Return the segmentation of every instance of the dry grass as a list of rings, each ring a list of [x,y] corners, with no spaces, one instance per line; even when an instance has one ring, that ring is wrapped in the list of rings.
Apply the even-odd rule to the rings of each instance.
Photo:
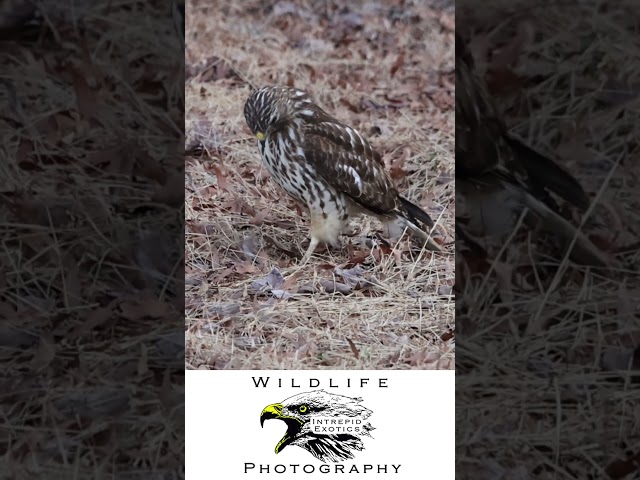
[[[0,310],[4,319],[0,327],[1,389],[0,478],[178,478],[183,467],[183,426],[181,313],[183,304],[180,249],[181,241],[182,174],[178,146],[182,125],[180,98],[180,42],[170,27],[168,10],[138,3],[39,2],[43,20],[30,27],[19,26],[20,39],[2,38],[0,45],[0,121],[1,233]],[[149,28],[143,28],[132,9],[137,9]]]
[[[308,219],[274,183],[262,167],[256,146],[245,125],[242,109],[251,85],[288,84],[308,90],[329,112],[363,132],[383,154],[401,190],[452,233],[454,215],[453,13],[451,5],[445,9],[422,2],[354,2],[349,8],[338,8],[341,3],[303,1],[193,2],[187,3],[186,40],[187,48],[186,115],[188,147],[201,144],[207,153],[186,158],[186,278],[187,368],[236,369],[308,369],[312,368],[371,369],[454,368],[453,249],[449,245],[445,255],[432,255],[405,238],[390,247],[380,239],[370,246],[380,226],[369,218],[354,223],[354,235],[344,237],[341,251],[320,252],[302,269],[296,256],[306,248]]]
[[[467,290],[457,297],[457,318],[459,348],[456,402],[457,470],[462,478],[582,479],[587,478],[637,478],[637,460],[640,456],[640,393],[628,370],[640,368],[631,353],[640,346],[640,290],[638,233],[640,198],[638,154],[639,94],[638,84],[640,45],[635,34],[638,16],[635,7],[604,10],[590,2],[565,7],[526,8],[523,2],[510,2],[479,18],[476,11],[457,9],[458,21],[472,33],[472,44],[481,59],[488,46],[508,45],[510,50],[489,60],[490,80],[512,127],[533,145],[555,153],[563,164],[578,176],[595,200],[584,228],[594,241],[620,261],[620,266],[607,272],[588,271],[553,259],[552,249],[541,251],[539,242],[508,245],[501,269],[487,282],[466,284]]]

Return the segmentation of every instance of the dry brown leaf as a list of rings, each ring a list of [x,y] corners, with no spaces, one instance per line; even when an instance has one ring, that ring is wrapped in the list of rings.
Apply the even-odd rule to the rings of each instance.
[[[234,192],[230,185],[227,175],[227,170],[223,171],[222,167],[217,164],[213,164],[211,168],[214,172],[216,176],[218,188],[229,192]]]
[[[360,354],[358,349],[354,343],[350,338],[346,337],[346,339],[353,354],[356,359],[358,359],[360,358]]]
[[[256,273],[259,272],[259,268],[255,265],[251,263],[245,262],[244,262],[235,266],[235,271],[240,274]]]
[[[269,215],[269,211],[267,209],[263,209],[263,210],[254,211],[253,215],[250,216],[249,223],[253,225],[259,226],[264,224],[266,219]]]
[[[407,160],[411,155],[411,151],[409,147],[405,147],[402,151],[402,154],[393,160],[390,165],[389,172],[392,178],[396,180],[406,177],[407,173],[405,170]]]
[[[390,72],[391,77],[393,77],[400,68],[404,65],[404,61],[405,57],[404,52],[401,52],[397,57],[391,67]]]

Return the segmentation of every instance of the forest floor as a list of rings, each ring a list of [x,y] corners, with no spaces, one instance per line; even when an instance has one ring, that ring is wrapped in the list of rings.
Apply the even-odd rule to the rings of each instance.
[[[346,6],[341,2],[283,1],[211,2],[195,0],[187,3],[186,28],[186,224],[186,367],[193,369],[453,369],[455,355],[453,286],[454,282],[454,22],[453,2],[368,1]],[[366,217],[353,222],[355,235],[342,237],[343,248],[331,251],[319,250],[303,268],[298,257],[308,244],[308,217],[269,177],[243,117],[243,106],[252,88],[270,84],[288,85],[307,90],[327,112],[362,132],[380,152],[401,193],[428,212],[442,229],[438,239],[445,253],[432,255],[406,236],[391,244],[381,237],[379,223]]]

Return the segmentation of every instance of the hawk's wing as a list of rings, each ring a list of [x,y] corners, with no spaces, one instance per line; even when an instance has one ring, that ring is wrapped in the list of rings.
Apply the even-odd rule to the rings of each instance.
[[[366,209],[378,214],[391,213],[398,205],[398,195],[379,154],[356,130],[339,122],[323,121],[305,127],[304,155],[320,175],[337,190],[347,196]]]

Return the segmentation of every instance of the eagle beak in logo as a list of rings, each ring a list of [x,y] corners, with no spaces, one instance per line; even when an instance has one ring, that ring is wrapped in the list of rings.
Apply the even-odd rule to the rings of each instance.
[[[283,437],[278,443],[275,448],[275,453],[277,454],[295,439],[296,435],[300,432],[303,422],[300,420],[289,416],[283,415],[283,404],[273,404],[264,408],[260,416],[261,427],[263,427],[265,419],[266,420],[274,418],[284,421],[287,425],[287,431]]]

